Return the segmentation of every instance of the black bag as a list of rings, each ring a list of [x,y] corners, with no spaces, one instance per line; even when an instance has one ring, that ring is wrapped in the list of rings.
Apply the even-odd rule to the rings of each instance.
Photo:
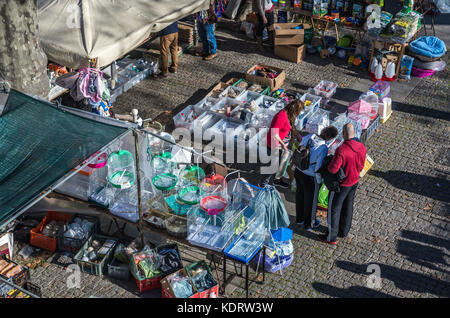
[[[293,154],[293,162],[295,166],[301,170],[306,170],[309,168],[310,164],[310,148],[312,140],[312,136],[311,138],[306,145],[307,146],[301,146],[296,149]]]
[[[331,174],[328,170],[328,166],[331,161],[332,157],[333,156],[327,156],[324,160],[322,166],[318,171],[321,175],[323,179],[323,181],[325,185],[329,190],[330,191],[336,192],[340,192],[340,184],[346,177],[343,169],[341,166],[336,174]]]

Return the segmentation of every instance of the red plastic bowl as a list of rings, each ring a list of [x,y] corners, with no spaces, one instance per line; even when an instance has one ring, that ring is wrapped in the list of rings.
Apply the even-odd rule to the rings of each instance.
[[[435,71],[434,70],[430,70],[418,68],[413,66],[411,72],[411,76],[418,77],[418,78],[422,78],[427,77],[433,75]]]

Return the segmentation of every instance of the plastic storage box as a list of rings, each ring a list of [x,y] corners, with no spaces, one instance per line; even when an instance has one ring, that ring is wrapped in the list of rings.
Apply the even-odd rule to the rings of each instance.
[[[58,236],[58,249],[61,250],[75,253],[78,252],[85,242],[93,233],[97,233],[99,229],[99,219],[93,216],[83,215],[75,214],[77,215],[73,215],[60,232]],[[82,220],[86,220],[92,223],[93,225],[89,232],[87,234],[85,238],[83,239],[68,237],[64,235],[68,228],[67,228],[69,224],[73,223],[76,218],[80,218]]]
[[[330,81],[322,80],[319,84],[314,87],[314,95],[322,97],[322,99],[321,103],[323,104],[327,104],[327,103],[335,93],[338,86],[339,85],[335,83]]]
[[[322,97],[314,95],[309,93],[305,93],[300,99],[305,105],[305,111],[308,113],[313,113],[317,111],[320,105]],[[309,101],[310,102],[309,105],[307,105],[305,104]]]
[[[93,234],[84,244],[75,256],[74,260],[78,265],[81,269],[81,271],[87,273],[98,276],[103,276],[105,272],[107,264],[108,264],[113,256],[113,252],[118,241],[114,238],[105,236],[98,234]],[[107,252],[100,262],[98,263],[90,261],[82,261],[85,250],[92,244],[93,240],[98,240],[102,246],[107,241],[111,242],[111,246],[109,247]]]
[[[72,215],[52,211],[47,213],[46,215],[39,225],[32,229],[30,233],[30,244],[34,246],[39,247],[52,252],[56,251],[58,244],[58,238],[59,232],[56,237],[49,237],[42,234],[44,227],[48,224],[53,221],[62,222],[65,224],[71,219]]]

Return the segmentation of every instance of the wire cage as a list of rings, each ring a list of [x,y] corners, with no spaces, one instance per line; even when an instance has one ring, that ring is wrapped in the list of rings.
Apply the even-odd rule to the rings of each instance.
[[[151,161],[152,183],[155,188],[161,192],[165,196],[172,194],[175,187],[178,182],[178,177],[176,176],[176,172],[177,164],[170,152],[164,152],[164,153],[154,156]]]
[[[111,153],[108,158],[108,180],[111,185],[116,188],[121,189],[128,189],[132,187],[135,183],[135,164],[133,155],[127,150],[120,150]]]

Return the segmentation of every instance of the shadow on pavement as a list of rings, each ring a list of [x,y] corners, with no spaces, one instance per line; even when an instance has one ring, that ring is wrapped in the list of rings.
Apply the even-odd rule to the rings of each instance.
[[[348,288],[341,288],[330,285],[323,283],[315,282],[311,284],[315,290],[319,292],[333,297],[352,298],[396,298],[396,297],[380,292],[376,290],[361,286],[352,286]]]
[[[392,170],[385,172],[374,170],[370,170],[367,174],[382,178],[389,182],[393,187],[424,196],[437,200],[446,202],[450,202],[448,190],[450,187],[450,179],[439,178],[421,175],[404,171]]]
[[[447,281],[436,279],[424,274],[417,273],[382,264],[376,264],[380,266],[381,280],[386,279],[392,281],[396,287],[404,291],[412,291],[420,293],[429,293],[437,296],[446,297],[450,297],[450,283]],[[366,270],[369,264],[361,264],[361,265],[346,261],[336,261],[335,264],[337,267],[357,274],[368,275]]]

